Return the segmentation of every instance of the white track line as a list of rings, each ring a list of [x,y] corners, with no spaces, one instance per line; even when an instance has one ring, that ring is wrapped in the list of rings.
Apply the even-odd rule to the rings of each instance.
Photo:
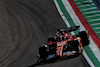
[[[88,20],[88,22],[91,22],[100,20],[100,18],[98,19]]]
[[[97,7],[94,7],[86,9],[81,9],[81,11],[84,11],[93,9],[97,9]]]
[[[98,35],[100,32],[96,32]],[[100,53],[99,52],[99,54],[100,54]]]
[[[80,29],[83,31],[84,30],[86,30],[82,24],[81,23],[81,22],[75,13],[73,9],[69,3],[68,0],[62,0],[63,3],[66,8],[66,9],[73,20],[75,24],[76,25],[80,25]],[[90,36],[90,45],[89,46],[96,57],[100,62],[100,56],[97,54],[100,53],[100,51],[96,44],[94,42]],[[91,61],[88,62],[91,64]],[[67,6],[66,7],[66,5],[67,5]],[[76,20],[77,20],[77,21],[76,22]],[[95,52],[96,51],[98,52]]]
[[[98,28],[93,28],[96,29],[100,29],[100,27],[96,27]]]
[[[60,14],[60,15],[64,21],[67,27],[71,27],[69,23],[63,14],[56,0],[54,0],[55,6],[56,4],[57,9]],[[71,32],[72,35],[75,35],[74,32]]]
[[[68,12],[76,25],[80,25],[80,30],[85,30],[84,26],[81,24],[81,21],[78,18],[75,13],[68,1],[66,2],[66,0],[62,0],[63,4],[64,4],[64,6],[66,6],[66,8]],[[86,54],[85,52],[83,54],[87,61],[90,64],[90,66],[95,67],[94,65]],[[91,37],[90,37],[90,40],[94,43]],[[92,46],[88,46],[93,49],[93,47]],[[94,44],[91,43],[92,45]],[[97,53],[95,55],[97,55]],[[66,5],[67,5],[67,6]],[[77,20],[77,21],[76,21]],[[96,45],[95,45],[96,46]],[[94,52],[93,52],[94,53]],[[99,57],[98,58],[99,58]]]
[[[95,5],[93,4],[88,4],[84,5],[78,7],[80,8],[81,7],[91,6],[89,5]]]
[[[84,50],[83,51],[83,55],[91,67],[95,67],[89,58]]]
[[[85,55],[85,57],[89,64],[93,67],[94,67],[93,63],[89,60],[88,61],[89,57]],[[94,48],[92,46],[94,46],[97,47],[96,49],[97,49],[99,48],[98,47],[94,44],[91,44],[93,45],[88,47],[92,48],[90,49]],[[98,59],[99,57],[98,58],[96,54],[97,54],[99,53],[95,53],[93,52],[96,56]],[[81,27],[85,27],[83,26],[82,26],[81,22],[80,25]],[[76,25],[78,24],[79,25],[77,22]],[[95,43],[93,41],[91,42]],[[95,48],[92,50],[92,51],[95,49]],[[55,1],[57,0],[53,0]],[[98,52],[100,52],[99,50]],[[59,7],[59,6],[58,5],[58,7]],[[59,11],[59,10],[58,9],[58,11]],[[74,18],[74,17],[73,16],[73,18]],[[64,20],[64,19],[63,18],[63,20]],[[75,20],[74,21],[75,23]],[[69,25],[69,24],[68,23],[68,25]],[[91,40],[91,37],[90,38]],[[84,54],[84,53],[83,52],[83,54]],[[88,59],[87,60],[87,58],[88,58]]]
[[[84,25],[80,25],[81,22],[80,21],[76,15],[74,11],[68,1],[69,0],[62,0],[63,3],[67,11],[74,22],[76,26],[80,26],[80,30],[82,31],[86,29],[82,26]],[[67,6],[66,7],[66,5],[67,5]]]
[[[95,15],[95,14],[91,16],[87,16],[86,18],[97,17],[99,16],[100,18],[100,14]]]
[[[84,2],[79,2],[75,3],[78,4],[89,3],[91,4],[93,2],[88,1],[82,1]]]
[[[100,12],[100,11],[93,11],[84,13],[82,14],[89,14],[93,13]]]
[[[63,14],[62,11],[60,10],[60,8],[56,0],[54,0],[55,3],[58,10],[58,11],[61,15],[62,18],[65,21],[65,23],[69,28],[70,26],[67,20],[65,21],[65,17],[62,15]],[[84,57],[86,58],[87,61],[87,60],[90,66],[94,67],[93,63],[91,61],[85,52],[85,51],[83,52]],[[83,26],[80,26],[83,27]],[[67,22],[66,21],[67,21]]]
[[[83,30],[87,30],[85,28],[81,23],[81,22],[75,13],[73,9],[69,3],[68,0],[62,0],[63,3],[66,8],[66,9],[73,20],[75,24],[76,25],[80,25],[80,28],[83,32]],[[89,46],[96,57],[100,62],[100,56],[99,57],[98,52],[100,54],[100,50],[99,49],[90,36],[90,45]],[[95,52],[96,50],[97,52]],[[66,5],[67,5],[67,6],[66,7]],[[76,20],[77,20],[77,21],[76,22]],[[90,63],[91,63],[91,62],[90,61]]]
[[[100,25],[100,23],[96,23],[92,24],[89,25],[93,26],[96,25]]]

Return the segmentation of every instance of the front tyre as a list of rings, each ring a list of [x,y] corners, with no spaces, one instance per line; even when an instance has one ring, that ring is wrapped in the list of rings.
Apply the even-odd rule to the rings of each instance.
[[[40,59],[45,60],[47,58],[48,54],[47,48],[44,46],[42,47],[40,47],[39,50]]]

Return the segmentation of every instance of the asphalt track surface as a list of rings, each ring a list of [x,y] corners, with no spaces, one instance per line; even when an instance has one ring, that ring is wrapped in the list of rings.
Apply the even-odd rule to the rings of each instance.
[[[47,43],[47,38],[50,37],[55,36],[55,33],[56,29],[63,28],[61,27],[66,27],[65,23],[64,23],[56,9],[56,8],[52,0],[0,0],[0,67],[28,67],[26,66],[34,65],[36,63],[37,59],[36,57],[38,53],[38,48],[44,44],[45,43]],[[89,67],[88,63],[86,61],[82,55],[77,56],[79,57],[69,58],[65,60],[62,60],[58,62],[50,63],[49,64],[37,65],[37,67],[66,67],[64,66],[71,67]]]

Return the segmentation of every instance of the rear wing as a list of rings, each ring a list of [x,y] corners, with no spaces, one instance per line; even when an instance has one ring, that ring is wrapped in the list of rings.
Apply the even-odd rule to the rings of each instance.
[[[56,33],[59,33],[66,32],[66,33],[74,31],[78,29],[79,29],[80,26],[76,26],[72,27],[66,28],[61,28],[56,31]]]

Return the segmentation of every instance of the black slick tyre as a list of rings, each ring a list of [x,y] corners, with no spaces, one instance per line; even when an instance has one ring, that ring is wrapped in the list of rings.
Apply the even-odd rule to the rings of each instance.
[[[40,59],[46,60],[45,59],[47,58],[48,54],[47,48],[44,46],[42,47],[40,47],[39,50]]]
[[[81,41],[83,46],[89,45],[90,42],[89,39],[88,33],[86,31],[82,31],[80,32],[79,33],[80,38],[81,36]]]

